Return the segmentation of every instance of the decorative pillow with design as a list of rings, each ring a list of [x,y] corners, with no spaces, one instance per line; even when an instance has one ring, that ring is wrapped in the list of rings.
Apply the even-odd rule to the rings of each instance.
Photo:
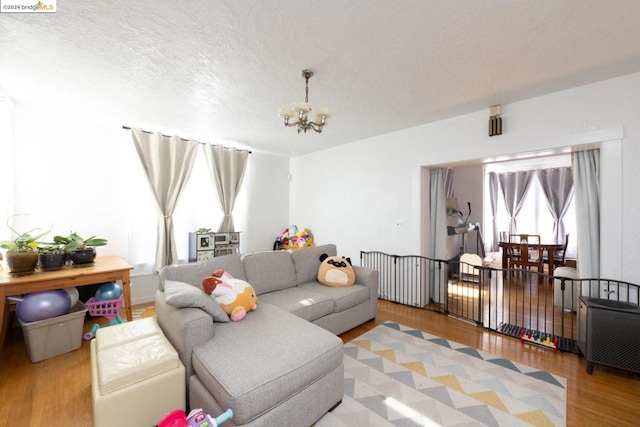
[[[230,319],[226,312],[222,309],[218,303],[200,289],[187,283],[170,280],[164,280],[165,298],[165,302],[170,305],[177,307],[184,308],[190,307],[195,308],[200,308],[212,317],[214,322],[229,322]]]
[[[317,278],[319,282],[327,286],[338,287],[343,287],[353,285],[355,282],[355,273],[349,258],[347,258],[336,256],[329,256],[326,254],[322,254],[319,258],[321,262],[318,272]]]
[[[201,283],[201,288],[204,292],[212,297],[229,316],[232,321],[239,321],[243,319],[249,311],[257,309],[257,298],[255,290],[250,284],[243,280],[233,278],[226,270],[218,269],[210,276],[204,278]]]

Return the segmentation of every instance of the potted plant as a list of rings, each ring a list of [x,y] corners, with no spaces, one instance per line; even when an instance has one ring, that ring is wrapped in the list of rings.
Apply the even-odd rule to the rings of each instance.
[[[64,267],[66,263],[67,256],[62,245],[53,244],[38,245],[38,262],[39,266],[42,271],[51,271],[60,269]]]
[[[38,261],[37,241],[45,236],[50,231],[35,235],[30,234],[39,228],[35,228],[27,231],[28,232],[21,233],[12,228],[9,223],[11,216],[7,220],[7,226],[17,237],[13,240],[6,240],[0,241],[0,247],[7,250],[6,257],[7,264],[11,274],[16,275],[30,274],[34,272]]]
[[[68,236],[54,236],[54,243],[63,246],[65,251],[73,263],[74,266],[85,266],[92,265],[96,256],[96,252],[95,247],[107,245],[108,241],[103,238],[99,238],[95,236],[85,239],[83,238],[75,232],[71,232]]]

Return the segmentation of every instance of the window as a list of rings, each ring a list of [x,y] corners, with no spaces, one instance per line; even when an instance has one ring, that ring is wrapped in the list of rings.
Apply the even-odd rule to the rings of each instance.
[[[525,195],[522,207],[516,218],[517,233],[540,234],[542,243],[554,241],[553,227],[554,223],[553,217],[549,210],[544,192],[536,173]],[[484,177],[485,187],[484,213],[486,236],[493,236],[493,228],[489,184],[489,172],[504,173],[527,170],[546,169],[557,167],[571,166],[571,155],[562,155],[557,156],[497,163],[485,165]],[[563,220],[565,233],[570,235],[567,251],[567,257],[576,257],[576,245],[575,202],[574,204],[573,196]],[[510,218],[506,208],[502,192],[499,188],[498,193],[497,226],[499,232],[509,230]],[[489,237],[486,242],[487,250],[491,250],[491,242]]]
[[[0,219],[2,222],[0,228],[0,239],[8,239],[12,237],[9,230],[4,226],[4,222],[13,212],[14,174],[13,167],[14,163],[13,148],[14,141],[13,136],[12,104],[11,100],[7,97],[0,96],[0,184],[2,187],[2,197],[0,197]]]
[[[158,234],[158,223],[159,219],[153,194],[130,137],[127,133],[123,137],[127,154],[126,158],[129,164],[127,194],[128,198],[127,203],[131,211],[136,213],[129,218],[129,237],[127,246],[128,258],[135,265],[137,273],[144,274],[150,274],[154,271]],[[183,192],[177,203],[173,216],[174,230],[174,237],[176,241],[179,262],[186,262],[188,258],[188,233],[201,228],[210,228],[216,232],[223,215],[217,197],[216,191],[209,173],[205,157],[198,146],[198,151],[192,172]]]

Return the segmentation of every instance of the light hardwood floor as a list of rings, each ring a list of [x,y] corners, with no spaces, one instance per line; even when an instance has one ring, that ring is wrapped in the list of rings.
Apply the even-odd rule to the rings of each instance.
[[[444,315],[380,300],[377,319],[341,335],[342,341],[347,342],[385,321],[390,320],[418,329],[519,362],[563,376],[568,379],[567,402],[567,426],[634,426],[640,424],[640,375],[603,367],[597,365],[592,376],[585,371],[586,360],[570,353],[554,353],[547,349],[533,345],[521,344],[519,340],[484,330]],[[92,426],[90,380],[89,343],[84,341],[79,350],[37,363],[32,364],[27,357],[20,329],[13,329],[9,334],[0,358],[0,426]],[[93,324],[90,319],[85,328]]]

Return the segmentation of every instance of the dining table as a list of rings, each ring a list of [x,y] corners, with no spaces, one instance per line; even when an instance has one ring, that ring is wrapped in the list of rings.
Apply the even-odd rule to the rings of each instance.
[[[564,250],[564,244],[552,243],[546,243],[548,244],[541,243],[540,247],[544,255],[546,253],[548,261],[548,274],[552,277],[556,266],[555,267],[554,257],[557,252]],[[500,241],[499,246],[502,250],[502,269],[507,269],[509,264],[509,254],[513,249],[517,249],[521,243],[517,242]]]

